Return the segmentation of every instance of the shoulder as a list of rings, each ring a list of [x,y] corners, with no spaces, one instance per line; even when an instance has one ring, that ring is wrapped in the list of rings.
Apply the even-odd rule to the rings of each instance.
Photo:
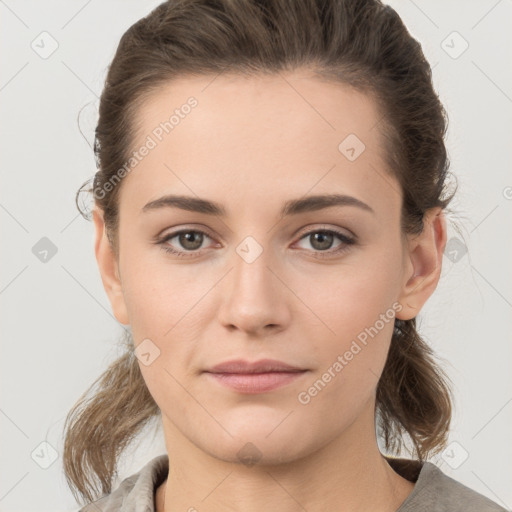
[[[152,459],[137,472],[124,479],[114,491],[83,507],[77,512],[154,512],[154,497],[155,491],[159,484],[166,478],[168,470],[168,457],[165,453]]]
[[[435,510],[439,512],[507,512],[507,510],[488,498],[445,474],[441,469],[431,462],[424,462],[412,492],[407,498],[397,512],[409,512],[421,510]]]

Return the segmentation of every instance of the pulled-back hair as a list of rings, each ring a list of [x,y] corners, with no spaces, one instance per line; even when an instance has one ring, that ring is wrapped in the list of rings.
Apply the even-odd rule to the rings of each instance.
[[[425,212],[436,207],[446,209],[455,192],[446,197],[446,183],[449,164],[444,139],[447,128],[447,115],[433,87],[431,69],[418,42],[411,36],[396,12],[378,0],[168,0],[131,26],[122,37],[108,71],[99,106],[99,118],[95,133],[94,151],[98,168],[88,192],[93,191],[96,205],[103,211],[106,230],[114,252],[118,256],[118,197],[122,183],[109,187],[131,156],[136,135],[135,118],[143,101],[165,84],[186,74],[213,75],[226,72],[250,75],[269,74],[301,68],[313,70],[319,78],[350,86],[369,95],[375,102],[381,116],[377,127],[385,137],[385,171],[398,180],[402,191],[401,235],[422,233]],[[159,417],[160,411],[147,388],[133,353],[133,345],[128,338],[125,353],[110,365],[73,407],[66,418],[63,462],[66,478],[74,494],[90,501],[111,491],[119,457],[129,441],[151,420]],[[442,449],[446,444],[452,409],[452,395],[446,375],[435,359],[432,350],[419,334],[415,319],[396,320],[387,360],[378,384],[376,396],[376,427],[388,453],[398,454],[410,439],[416,458],[423,460]],[[79,195],[90,180],[77,191],[77,207]]]

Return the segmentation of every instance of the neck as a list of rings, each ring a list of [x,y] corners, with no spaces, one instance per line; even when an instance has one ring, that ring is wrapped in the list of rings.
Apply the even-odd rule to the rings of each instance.
[[[191,443],[164,420],[169,457],[169,472],[167,480],[158,489],[156,497],[156,512],[171,512],[206,509],[210,512],[233,510],[240,512],[255,512],[278,509],[283,512],[338,510],[355,512],[371,510],[375,512],[395,512],[413,489],[414,485],[393,471],[378,449],[373,420],[373,407],[369,407],[342,435],[335,438],[311,454],[282,464],[248,466],[240,463],[227,462],[210,456]],[[362,430],[364,425],[372,427]]]

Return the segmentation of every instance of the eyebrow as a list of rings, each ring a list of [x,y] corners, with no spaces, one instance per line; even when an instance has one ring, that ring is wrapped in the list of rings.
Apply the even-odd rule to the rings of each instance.
[[[357,207],[365,211],[375,214],[374,210],[368,205],[362,201],[352,196],[340,194],[330,194],[326,195],[314,195],[287,201],[280,212],[282,217],[308,212],[317,211],[326,208],[337,206],[350,206]],[[178,195],[167,195],[149,202],[142,208],[142,212],[152,211],[163,208],[177,208],[189,211],[210,215],[225,217],[227,213],[224,207],[220,204],[213,201],[195,197]]]

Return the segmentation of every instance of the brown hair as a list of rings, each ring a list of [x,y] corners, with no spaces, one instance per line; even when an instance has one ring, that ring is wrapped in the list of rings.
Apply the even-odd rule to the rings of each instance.
[[[100,101],[94,148],[98,169],[92,186],[96,204],[102,210],[110,242],[117,255],[118,197],[120,186],[108,187],[119,175],[119,171],[130,158],[136,134],[136,115],[143,101],[161,85],[183,74],[216,74],[227,72],[245,74],[272,73],[304,67],[311,69],[320,77],[351,86],[372,96],[381,111],[380,130],[386,137],[385,155],[388,173],[396,177],[403,192],[401,235],[421,233],[426,210],[438,207],[446,209],[455,192],[445,198],[449,162],[444,142],[447,125],[447,115],[433,87],[430,67],[418,42],[411,36],[395,10],[375,0],[168,0],[131,26],[123,35],[109,69]],[[161,412],[145,385],[128,336],[125,354],[113,363],[79,400],[67,417],[63,461],[66,478],[75,495],[75,489],[89,501],[111,490],[119,455],[134,436]],[[387,450],[398,454],[408,436],[419,459],[423,459],[445,447],[450,422],[453,398],[444,372],[436,362],[431,347],[419,336],[414,318],[406,321],[396,319],[389,353],[376,393],[376,423]],[[77,206],[80,193],[89,180],[77,191]]]

